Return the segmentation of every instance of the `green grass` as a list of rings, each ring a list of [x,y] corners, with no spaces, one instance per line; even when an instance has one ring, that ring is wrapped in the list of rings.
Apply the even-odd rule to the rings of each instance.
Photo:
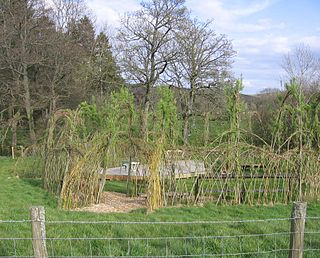
[[[105,191],[116,192],[123,193],[127,193],[127,182],[125,181],[106,181],[105,187],[104,189]]]
[[[204,118],[201,116],[196,116],[194,117],[195,121],[191,121],[191,126],[189,140],[191,146],[203,146],[204,144],[204,137],[203,133],[205,129],[204,126]],[[221,134],[221,133],[226,131],[227,129],[228,131],[228,121],[224,119],[218,119],[216,120],[210,120],[209,123],[209,139],[214,139],[218,138]]]
[[[28,170],[33,169],[32,162],[18,164],[16,170],[12,159],[0,157],[0,220],[18,220],[29,219],[29,207],[35,205],[41,205],[45,207],[47,224],[46,223],[47,238],[59,238],[55,240],[47,240],[48,251],[50,256],[87,256],[94,255],[109,256],[138,255],[142,256],[171,255],[211,253],[227,253],[250,252],[258,250],[268,251],[278,248],[287,249],[289,244],[289,234],[280,235],[216,238],[205,238],[205,236],[230,236],[259,234],[260,235],[278,232],[288,232],[290,226],[288,221],[209,224],[197,225],[189,224],[183,225],[141,224],[53,224],[49,221],[150,221],[223,221],[264,219],[275,218],[289,218],[291,211],[291,205],[258,206],[218,206],[208,203],[201,207],[176,207],[160,209],[148,215],[145,210],[139,210],[126,214],[117,213],[103,214],[84,212],[62,211],[57,208],[57,199],[43,190],[39,179],[31,179],[17,178],[16,174],[22,172],[28,175]],[[30,222],[25,223],[0,223],[0,256],[13,256],[16,249],[16,256],[27,256],[32,255],[31,240],[1,240],[1,238],[30,238],[31,234]],[[60,238],[112,238],[163,237],[172,237],[199,236],[204,238],[194,239],[174,239],[169,241],[164,239],[152,240],[125,240],[121,239],[107,240],[98,239],[72,240],[65,240]],[[306,234],[305,248],[320,248],[320,234]],[[308,206],[308,216],[319,216],[320,204],[311,202]],[[309,220],[306,226],[306,231],[318,231],[320,224],[320,220]],[[123,189],[123,182],[109,182],[109,189]],[[241,257],[275,257],[274,253],[262,255],[244,255]],[[306,257],[318,257],[316,251],[308,252]],[[277,257],[287,257],[287,251],[277,253]]]

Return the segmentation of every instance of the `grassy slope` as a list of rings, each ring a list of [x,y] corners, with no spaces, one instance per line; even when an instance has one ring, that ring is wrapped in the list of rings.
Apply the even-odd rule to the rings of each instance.
[[[250,207],[246,206],[216,206],[212,204],[207,204],[200,208],[196,207],[165,208],[148,215],[142,210],[128,214],[96,214],[92,213],[63,211],[57,209],[57,200],[41,189],[39,182],[17,178],[14,169],[14,162],[8,158],[0,157],[0,220],[15,219],[29,219],[28,207],[35,205],[45,205],[47,221],[61,220],[120,221],[184,221],[207,220],[239,220],[277,218],[286,218],[290,216],[291,205],[259,206]],[[267,222],[239,224],[235,223],[216,225],[116,225],[93,225],[47,224],[47,237],[61,238],[66,237],[113,237],[188,236],[260,234],[288,231],[290,224],[286,221]],[[144,240],[129,241],[130,249],[128,253],[128,241],[118,240],[109,241],[105,240],[96,240],[72,241],[59,240],[47,242],[49,255],[101,255],[159,255],[164,253],[167,244],[165,240],[149,241],[147,245]],[[171,240],[169,246],[169,254],[193,253],[210,252],[226,253],[231,252],[249,252],[255,250],[271,250],[276,247],[287,248],[288,244],[288,235],[278,236],[257,237],[215,239],[201,240]],[[0,223],[0,237],[30,237],[30,223],[25,223],[16,224]],[[16,255],[31,255],[32,250],[29,239],[24,241],[16,241]],[[13,241],[0,241],[0,256],[14,255]],[[320,235],[309,235],[306,246],[320,249]],[[320,205],[315,203],[308,206],[308,216],[319,216]],[[316,231],[320,223],[311,220],[307,225],[307,231]],[[17,168],[27,170],[31,168],[24,165]],[[317,257],[316,254],[310,252],[308,257]],[[282,252],[279,257],[286,257],[286,252]]]

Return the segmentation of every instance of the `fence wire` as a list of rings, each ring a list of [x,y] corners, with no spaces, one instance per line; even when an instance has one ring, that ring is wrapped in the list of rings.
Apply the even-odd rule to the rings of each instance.
[[[49,258],[83,257],[172,257],[287,257],[289,250],[291,218],[271,218],[265,219],[209,221],[66,221],[46,221],[46,245]],[[33,252],[31,230],[31,220],[0,220],[0,257],[34,257]],[[320,247],[320,217],[307,217],[306,221],[304,257],[319,257]]]

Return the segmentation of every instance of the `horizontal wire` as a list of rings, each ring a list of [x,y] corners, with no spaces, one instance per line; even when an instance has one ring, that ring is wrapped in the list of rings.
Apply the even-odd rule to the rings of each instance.
[[[320,231],[312,231],[310,232],[304,232],[304,234],[320,234]],[[298,231],[298,233],[299,233],[299,232]]]
[[[33,222],[33,220],[0,220],[0,223],[26,223]]]
[[[309,220],[307,219],[314,220],[320,220],[320,217],[307,217],[304,219],[306,219]]]
[[[117,237],[96,238],[45,238],[48,240],[87,240],[85,239],[92,240],[123,240],[127,241],[132,240],[132,241],[137,240],[171,240],[192,239],[211,239],[226,238],[230,238],[251,237],[267,236],[282,235],[288,235],[291,233],[289,232],[279,232],[281,233],[260,234],[253,234],[243,235],[245,234],[237,235],[231,235],[223,236],[219,235],[211,236],[180,236],[174,237],[170,236],[158,237],[127,237],[121,238]]]
[[[0,256],[0,258],[12,258],[10,257],[15,258],[34,258],[34,256],[20,256],[14,255],[16,256]],[[64,257],[68,257],[70,256],[66,256]],[[60,256],[61,258],[63,257],[61,256]]]
[[[260,234],[251,234],[231,235],[223,236],[219,235],[213,236],[181,236],[174,237],[170,236],[158,237],[119,237],[87,238],[89,237],[81,238],[41,238],[41,240],[59,241],[63,241],[67,240],[71,241],[84,240],[90,241],[91,240],[121,241],[156,240],[191,240],[219,239],[238,238],[261,237],[288,235],[299,232],[274,232],[276,233]],[[271,219],[241,220],[207,221],[46,221],[45,224],[119,224],[123,225],[127,224],[130,225],[134,224],[159,225],[174,224],[178,225],[211,224],[245,223],[284,221],[296,220],[301,218],[275,218]],[[275,250],[251,252],[230,253],[218,254],[195,254],[189,255],[185,254],[181,255],[170,255],[170,257],[220,257],[261,254],[267,254],[279,252],[286,252],[291,250],[289,249],[275,249]],[[0,223],[28,223],[33,222],[32,220],[0,220]],[[34,238],[0,238],[0,240],[8,240],[12,241],[27,240],[37,240]],[[89,256],[50,256],[48,257],[63,258],[67,257],[74,258],[88,257]],[[320,251],[318,248],[309,248],[303,250],[306,252],[313,252]],[[120,256],[123,257],[156,257],[160,258],[169,256],[148,256]],[[303,234],[320,234],[320,231],[308,231]],[[320,217],[305,217],[306,220],[319,220]],[[100,258],[115,257],[113,256],[91,256],[90,257]],[[11,257],[28,258],[30,258],[34,256],[15,256],[17,255]],[[5,257],[9,257],[11,256],[0,256],[0,258]]]
[[[212,221],[46,221],[46,224],[130,224],[128,225],[137,224],[165,224],[163,225],[170,224],[178,224],[176,225],[183,224],[219,224],[240,223],[244,223],[265,222],[284,221],[288,221],[296,219],[294,218],[277,218],[273,219],[268,219],[246,220],[236,220],[230,221],[232,220]]]
[[[302,219],[299,217],[296,217],[292,218],[279,218],[267,219],[245,220],[232,220],[210,221],[66,221],[45,221],[45,224],[217,224],[240,223],[248,223],[263,222],[284,221],[288,221],[298,219]],[[38,222],[40,221],[28,220],[0,220],[0,223],[21,223]],[[305,217],[306,220],[320,220],[320,217]]]
[[[140,258],[144,258],[148,257],[159,258],[172,257],[176,258],[191,257],[220,257],[245,255],[262,254],[267,254],[279,252],[287,252],[293,250],[291,249],[274,249],[276,250],[262,251],[244,252],[234,253],[214,254],[191,254],[171,255],[162,255],[164,256],[158,255],[159,256],[152,255],[136,256],[132,255],[128,256],[120,256],[118,257],[127,258],[133,258],[131,257]],[[116,257],[114,256],[92,256],[94,255],[86,256],[73,256],[67,255],[69,256],[47,256],[50,258],[67,258],[65,257],[72,258],[86,258],[90,257],[95,258],[107,258]],[[26,258],[30,258],[34,256],[11,256],[13,257]],[[4,257],[8,258],[8,256],[0,256],[0,258],[4,258]]]
[[[246,234],[234,235],[230,235],[222,236],[224,235],[204,236],[179,236],[175,237],[171,236],[151,237],[83,237],[75,238],[77,237],[63,238],[54,238],[49,237],[43,238],[9,238],[11,237],[4,238],[0,238],[0,240],[5,240],[9,241],[18,240],[48,240],[52,241],[71,240],[123,240],[127,241],[132,240],[130,241],[139,240],[172,240],[177,239],[175,240],[184,239],[207,239],[220,238],[224,238],[257,237],[267,236],[284,235],[289,235],[297,233],[301,233],[299,232],[273,232],[275,233],[259,234]],[[320,234],[320,231],[312,231],[310,232],[304,232],[304,234]]]
[[[304,252],[309,251],[320,251],[320,248],[308,248],[303,250]]]
[[[63,238],[52,238],[48,237],[44,238],[0,238],[0,240],[48,240],[52,241],[73,240],[123,240],[127,241],[144,240],[170,240],[191,239],[209,239],[224,238],[257,237],[265,236],[284,235],[289,235],[292,233],[290,232],[274,232],[276,233],[262,234],[250,234],[232,235],[220,236],[222,235],[206,236],[178,236],[174,237],[170,236],[152,237],[83,237],[75,238],[77,237]]]

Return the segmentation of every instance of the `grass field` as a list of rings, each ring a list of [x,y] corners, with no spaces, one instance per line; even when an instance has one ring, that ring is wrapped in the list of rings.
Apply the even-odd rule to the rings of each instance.
[[[217,206],[208,202],[201,207],[177,207],[160,209],[148,215],[145,210],[139,210],[126,214],[117,213],[109,214],[99,214],[84,212],[62,211],[57,208],[57,199],[42,189],[40,180],[17,177],[17,172],[21,175],[27,175],[32,166],[20,163],[15,168],[15,162],[8,158],[0,157],[0,220],[29,220],[29,207],[35,205],[41,205],[45,207],[47,224],[47,243],[49,255],[53,257],[64,256],[157,256],[166,255],[171,256],[184,254],[186,258],[206,253],[212,254],[217,253],[224,257],[228,254],[257,252],[259,249],[260,255],[252,254],[242,255],[242,257],[287,257],[287,251],[279,251],[273,254],[272,250],[288,249],[289,243],[289,233],[290,224],[288,220],[241,223],[195,224],[120,224],[106,223],[106,221],[140,221],[152,222],[179,221],[228,221],[251,220],[263,220],[275,218],[290,218],[291,205],[257,206]],[[0,224],[0,256],[32,256],[32,248],[30,239],[13,241],[9,238],[31,238],[31,232],[30,223],[4,223]],[[307,257],[318,257],[317,253],[320,248],[320,234],[310,233],[305,236],[306,240],[305,245],[306,249],[316,249],[313,251],[307,251]],[[306,232],[318,232],[320,227],[320,220],[307,220]],[[319,216],[320,204],[311,202],[308,206],[308,217]],[[105,221],[100,224],[90,224],[50,223],[54,221]],[[123,187],[118,183],[112,182],[106,189],[122,191]],[[209,236],[229,236],[218,238]],[[78,238],[71,241],[70,238]],[[171,239],[167,237],[176,237]]]

